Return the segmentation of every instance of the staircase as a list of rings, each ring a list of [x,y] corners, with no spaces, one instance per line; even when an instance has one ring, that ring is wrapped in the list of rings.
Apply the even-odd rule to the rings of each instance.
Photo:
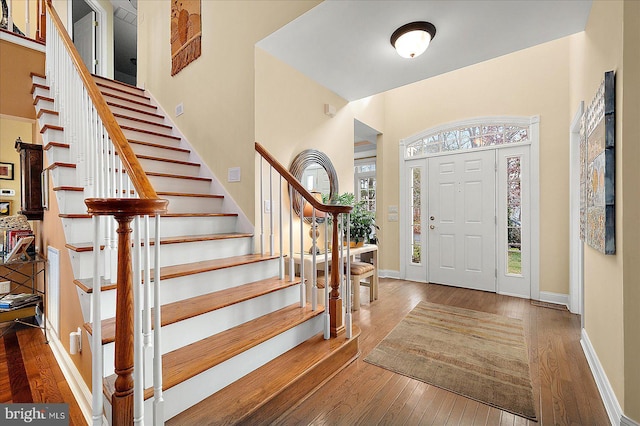
[[[348,339],[344,336],[329,340],[323,338],[323,305],[313,310],[310,304],[301,302],[301,282],[299,277],[281,277],[282,258],[274,254],[255,254],[252,226],[226,194],[223,188],[159,107],[144,90],[100,77],[93,77],[158,196],[169,201],[168,212],[161,215],[160,241],[150,240],[149,245],[161,245],[160,278],[161,295],[162,371],[164,417],[169,425],[204,424],[267,423],[274,420],[358,356],[358,330]],[[77,150],[64,139],[64,129],[45,76],[32,75],[34,104],[43,139],[50,176],[71,259],[79,301],[86,322],[83,327],[91,335],[94,330],[90,320],[93,273],[92,219],[85,204],[87,177],[79,174]],[[114,388],[116,289],[115,279],[101,279],[101,348],[91,347],[92,352],[102,351],[105,416],[112,420],[111,405]],[[151,424],[153,408],[153,376],[151,367],[145,368],[144,387],[145,423]],[[144,350],[145,365],[151,366],[153,361],[152,339]]]

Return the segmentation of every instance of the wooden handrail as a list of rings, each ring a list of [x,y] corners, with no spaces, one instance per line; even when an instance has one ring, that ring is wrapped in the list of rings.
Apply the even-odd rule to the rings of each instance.
[[[335,215],[342,213],[351,213],[352,207],[347,205],[327,204],[322,203],[315,198],[299,181],[296,177],[291,174],[287,168],[286,168],[280,163],[259,143],[255,141],[255,149],[282,177],[302,195],[305,200],[313,206],[317,210]]]
[[[52,4],[52,0],[46,0],[46,8],[51,17],[52,21],[60,33],[63,42],[80,76],[98,114],[133,185],[140,198],[157,199],[157,195],[129,144],[127,139],[97,86],[69,36]]]

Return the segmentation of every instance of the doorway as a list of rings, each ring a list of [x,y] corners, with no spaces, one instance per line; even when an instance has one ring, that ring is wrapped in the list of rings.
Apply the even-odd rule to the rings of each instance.
[[[538,193],[537,163],[538,117],[486,117],[446,125],[425,131],[401,141],[402,148],[400,195],[401,202],[400,229],[401,278],[494,292],[527,298],[538,298],[538,236],[539,222],[537,205]]]

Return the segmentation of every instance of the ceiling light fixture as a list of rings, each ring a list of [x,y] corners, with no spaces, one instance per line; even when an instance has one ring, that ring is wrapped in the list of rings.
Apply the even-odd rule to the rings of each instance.
[[[436,29],[434,25],[428,22],[422,21],[419,21],[406,24],[395,30],[391,37],[390,41],[400,56],[407,58],[413,58],[418,56],[426,50],[436,33]]]

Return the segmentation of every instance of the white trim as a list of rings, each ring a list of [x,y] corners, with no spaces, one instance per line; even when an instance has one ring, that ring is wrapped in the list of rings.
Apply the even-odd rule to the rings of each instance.
[[[569,302],[569,295],[551,292],[540,291],[538,301],[552,303],[567,306],[568,308]]]
[[[579,220],[580,216],[580,124],[584,108],[584,102],[581,101],[569,129],[570,159],[569,169],[570,171],[570,230],[570,273],[569,277],[570,291],[569,290],[570,298],[569,308],[572,313],[583,315],[583,296],[584,247],[583,243],[580,239],[580,224]],[[581,321],[585,321],[583,316]],[[584,322],[581,324],[584,328]]]
[[[531,298],[537,300],[540,296],[540,284],[539,280],[540,274],[540,176],[540,165],[539,152],[540,148],[539,131],[540,116],[532,116],[530,121],[531,127],[529,161],[530,172],[530,220],[531,224],[530,231],[531,250],[530,263],[531,285]]]
[[[9,42],[40,52],[45,53],[45,45],[39,43],[35,41],[29,40],[11,33],[0,31],[0,40],[3,40]]]
[[[91,405],[92,395],[84,380],[64,347],[53,331],[48,328],[49,346],[72,392],[87,423],[92,425],[92,409]],[[103,425],[108,423],[103,416]]]
[[[621,426],[640,426],[640,423],[638,423],[628,417],[623,414],[622,414],[621,418],[620,423]]]
[[[581,345],[595,381],[610,421],[612,425],[633,425],[633,421],[624,415],[621,408],[614,391],[591,343],[586,330],[583,327],[581,335]]]
[[[400,276],[400,271],[392,270],[384,270],[380,269],[379,268],[378,273],[379,278],[384,278],[401,279]]]

